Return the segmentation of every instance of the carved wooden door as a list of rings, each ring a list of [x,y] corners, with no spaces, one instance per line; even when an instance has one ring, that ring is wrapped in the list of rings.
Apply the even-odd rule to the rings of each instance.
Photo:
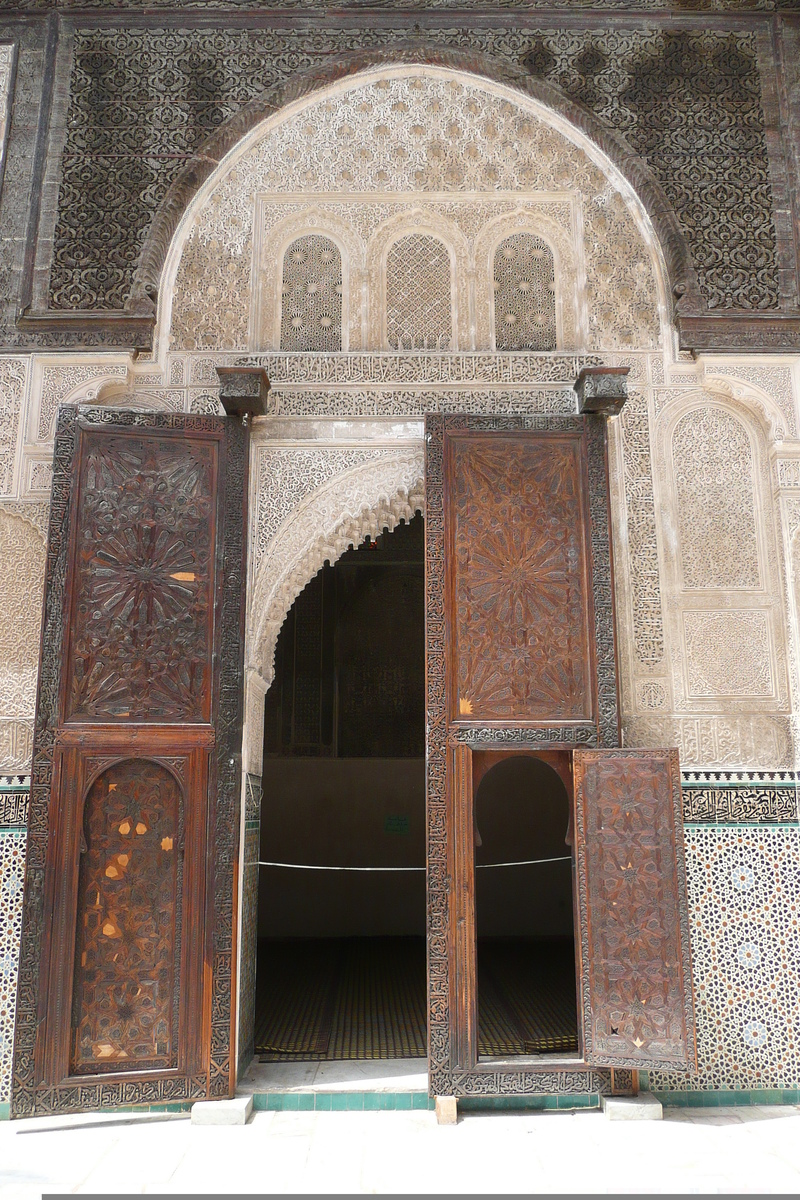
[[[226,1096],[233,1085],[232,1028],[235,950],[234,899],[242,732],[243,573],[248,434],[237,418],[69,409],[61,412],[56,437],[42,652],[35,738],[14,1068],[13,1108],[15,1115]]]
[[[575,750],[573,757],[576,900],[580,946],[579,965],[584,1058],[591,1064],[635,1068],[696,1070],[690,951],[682,831],[680,774],[677,750],[619,750]]]
[[[597,415],[509,417],[432,416],[426,419],[426,573],[429,1024],[430,1091],[438,1095],[610,1090],[610,1073],[596,1068],[631,1068],[692,1062],[692,1027],[685,911],[673,758],[619,756],[619,738],[605,417]],[[581,930],[580,980],[584,1054],[572,1064],[491,1063],[478,1061],[474,838],[473,752],[529,752],[544,748],[569,752],[582,763],[581,828],[575,865]],[[672,941],[639,938],[636,964],[624,958],[611,916],[625,900],[623,925],[645,914],[652,930],[658,920],[672,920]],[[631,793],[615,843],[607,829],[599,840],[593,826],[629,785]],[[661,1005],[661,1025],[654,1019],[645,1047],[644,1024],[630,1020],[631,1005]],[[629,976],[644,972],[652,987],[624,993],[615,987],[623,962]],[[628,890],[611,887],[613,855],[629,852],[623,868]],[[659,889],[651,888],[655,872],[661,872]],[[603,956],[622,954],[616,966]]]

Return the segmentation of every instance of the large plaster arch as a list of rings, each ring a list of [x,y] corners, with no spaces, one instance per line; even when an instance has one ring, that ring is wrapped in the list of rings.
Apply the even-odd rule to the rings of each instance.
[[[586,287],[590,305],[589,336],[591,349],[654,348],[668,336],[673,295],[661,242],[643,201],[608,152],[607,138],[599,145],[584,130],[571,106],[573,121],[528,92],[454,67],[396,63],[362,70],[292,102],[250,128],[198,186],[176,226],[161,274],[156,341],[159,359],[167,353],[171,325],[176,335],[175,348],[247,352],[250,348],[247,335],[255,197],[266,192],[293,202],[300,196],[320,202],[348,193],[381,195],[388,206],[395,195],[430,201],[433,192],[451,204],[469,197],[511,206],[527,192],[555,205],[569,187],[576,213],[562,218],[585,248]],[[410,146],[409,163],[388,172],[368,165],[380,150],[379,139],[367,137],[366,126],[352,144],[338,148],[331,130],[321,136],[321,121],[337,122],[339,110],[368,93],[374,99],[378,89],[406,87],[422,91],[418,122],[396,115],[394,134]],[[437,140],[431,113],[444,106],[453,108],[447,134]],[[205,333],[197,296],[211,295],[213,333]],[[185,326],[172,320],[175,292],[189,297]],[[471,163],[452,130],[459,129],[478,163]],[[378,127],[388,131],[384,113]]]
[[[249,638],[246,650],[248,673],[258,676],[264,689],[271,683],[274,672],[274,653],[278,634],[293,601],[326,562],[333,563],[346,551],[369,535],[373,537],[424,510],[424,465],[422,448],[410,447],[401,451],[389,451],[355,468],[336,474],[294,507],[273,536],[254,573],[250,591],[248,628]]]
[[[165,264],[175,237],[197,195],[245,137],[277,113],[331,89],[338,82],[379,69],[401,64],[442,68],[501,86],[514,96],[538,102],[599,147],[637,195],[657,235],[664,256],[668,285],[666,292],[670,313],[674,299],[690,306],[700,297],[696,273],[674,209],[648,165],[632,148],[621,133],[584,106],[567,97],[556,84],[534,77],[496,56],[443,48],[414,37],[387,47],[349,53],[327,59],[324,65],[295,73],[290,80],[253,99],[205,140],[176,178],[158,208],[146,236],[126,311],[144,317],[155,313]]]

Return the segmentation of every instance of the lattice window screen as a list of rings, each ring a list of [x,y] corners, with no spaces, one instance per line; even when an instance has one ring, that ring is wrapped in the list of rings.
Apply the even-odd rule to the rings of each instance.
[[[500,243],[495,252],[493,285],[494,291],[495,342],[497,350],[554,350],[557,346],[555,306],[555,281],[553,253],[543,240],[531,234],[521,232],[510,236]]]
[[[447,247],[435,237],[419,234],[412,234],[397,240],[389,251],[386,270],[387,340],[391,349],[450,349],[452,341],[451,287],[451,263]]]
[[[283,263],[281,328],[280,345],[282,350],[339,351],[342,347],[342,266],[340,252],[331,239],[313,234],[301,237],[292,242],[285,252]]]

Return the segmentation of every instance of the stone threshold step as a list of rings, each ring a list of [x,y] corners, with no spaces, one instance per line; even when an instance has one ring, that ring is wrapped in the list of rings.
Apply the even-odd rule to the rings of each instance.
[[[328,1091],[295,1090],[287,1092],[268,1091],[248,1093],[252,1098],[254,1111],[364,1111],[435,1110],[435,1099],[423,1091]],[[520,1096],[478,1096],[458,1098],[458,1112],[501,1111],[555,1111],[600,1110],[600,1098],[598,1094],[552,1095],[539,1094]]]
[[[366,1091],[312,1091],[295,1090],[288,1092],[251,1092],[254,1111],[364,1111],[433,1110],[435,1106],[434,1099],[428,1096],[427,1092],[417,1091],[404,1091],[394,1092],[370,1090]]]

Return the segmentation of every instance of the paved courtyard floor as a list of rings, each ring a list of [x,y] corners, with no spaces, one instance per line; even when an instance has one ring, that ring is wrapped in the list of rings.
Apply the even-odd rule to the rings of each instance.
[[[515,1114],[468,1113],[454,1127],[439,1127],[430,1111],[346,1112],[261,1112],[244,1127],[204,1127],[191,1124],[187,1116],[49,1118],[0,1123],[0,1200],[34,1197],[51,1192],[102,1193],[326,1193],[665,1192],[694,1193],[761,1192],[800,1193],[800,1107],[755,1107],[730,1109],[667,1109],[662,1122],[612,1122],[599,1112]]]

